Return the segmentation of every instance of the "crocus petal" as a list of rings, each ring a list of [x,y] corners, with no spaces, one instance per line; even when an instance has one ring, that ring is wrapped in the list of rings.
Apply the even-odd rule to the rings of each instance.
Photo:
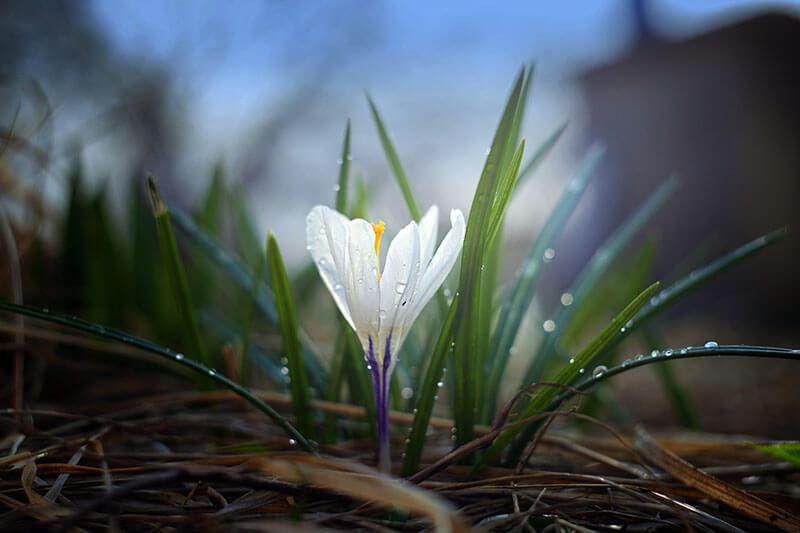
[[[417,288],[418,292],[411,310],[406,318],[410,324],[415,320],[446,278],[454,266],[463,245],[466,224],[462,212],[456,209],[451,211],[451,228],[445,236],[427,268],[422,274]]]
[[[386,262],[380,284],[380,324],[379,337],[382,342],[391,334],[391,353],[397,353],[405,335],[405,330],[398,330],[396,326],[404,324],[403,317],[411,306],[417,287],[421,267],[420,260],[420,235],[418,226],[415,222],[411,222],[400,231],[391,242],[386,257]]]
[[[436,205],[432,205],[419,222],[420,243],[421,255],[420,260],[422,270],[426,269],[433,255],[436,245],[438,234],[438,209]]]
[[[352,322],[365,350],[368,346],[370,332],[377,331],[379,326],[379,312],[380,294],[378,286],[377,267],[377,258],[374,247],[375,235],[371,224],[362,219],[356,219],[347,223],[347,231],[348,237],[345,255],[345,267],[343,279],[348,306],[352,317]]]
[[[315,206],[307,216],[306,229],[307,247],[311,255],[323,281],[331,294],[338,308],[348,323],[355,329],[348,304],[343,283],[343,274],[345,263],[344,252],[347,235],[346,227],[348,220],[342,215],[324,206]]]

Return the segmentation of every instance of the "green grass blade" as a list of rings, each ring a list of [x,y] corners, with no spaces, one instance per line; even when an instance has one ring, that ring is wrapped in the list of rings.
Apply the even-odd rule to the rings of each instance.
[[[451,351],[451,347],[454,322],[458,305],[458,296],[452,303],[442,326],[441,331],[429,360],[422,383],[418,388],[414,403],[414,418],[405,450],[401,472],[401,476],[408,477],[417,471],[426,439],[428,426],[443,375],[444,366]]]
[[[800,467],[800,442],[779,442],[781,443],[759,444],[753,444],[753,447],[766,454],[781,461],[788,462],[796,466]]]
[[[517,335],[524,316],[533,299],[537,283],[543,267],[545,250],[551,248],[565,226],[587,186],[605,150],[600,145],[594,145],[587,153],[577,171],[565,188],[555,207],[545,223],[527,257],[522,264],[506,305],[502,308],[497,327],[494,334],[489,362],[490,367],[482,418],[485,423],[493,418],[499,390],[512,347]]]
[[[209,184],[206,191],[201,207],[196,214],[196,218],[200,224],[208,233],[216,238],[220,237],[222,229],[226,191],[224,176],[224,169],[221,161],[215,167]]]
[[[688,347],[677,349],[666,349],[641,359],[626,360],[619,365],[600,373],[590,375],[587,379],[575,385],[573,389],[561,392],[551,402],[545,410],[552,410],[573,397],[579,392],[588,390],[611,378],[626,372],[648,365],[666,363],[670,361],[708,357],[716,358],[723,357],[742,357],[776,359],[782,359],[800,361],[800,350],[796,349],[746,345],[718,345],[714,343],[709,343],[702,347]]]
[[[0,301],[0,310],[32,317],[51,323],[56,324],[131,346],[154,354],[166,360],[187,368],[199,376],[207,377],[226,389],[231,390],[264,414],[285,431],[287,435],[301,447],[310,453],[317,455],[316,450],[304,436],[282,416],[266,403],[236,383],[212,369],[180,353],[120,331],[73,317],[68,317],[45,310]]]
[[[557,384],[570,385],[579,377],[586,372],[586,369],[605,348],[620,334],[620,330],[628,320],[645,305],[658,288],[659,284],[654,283],[642,292],[632,301],[579,353],[566,365],[561,369],[552,381]],[[502,433],[489,449],[483,459],[484,463],[496,460],[507,446],[513,442],[506,458],[506,464],[515,464],[537,427],[534,423],[525,427],[518,427]],[[517,418],[523,418],[544,410],[560,390],[553,387],[546,387],[538,390],[527,405],[520,412]]]
[[[182,260],[179,253],[167,206],[160,197],[157,186],[153,177],[149,176],[147,180],[155,218],[157,231],[162,253],[162,260],[169,275],[171,288],[184,331],[186,342],[201,363],[208,365],[210,362],[203,339],[201,335]]]
[[[574,315],[586,296],[607,271],[613,262],[635,235],[665,202],[678,186],[677,178],[672,177],[664,183],[627,219],[595,253],[567,292],[572,296],[572,305],[559,305],[552,317],[556,329],[545,334],[542,342],[526,371],[523,382],[528,383],[540,381],[548,365],[557,353],[558,345],[564,328]]]
[[[509,203],[518,181],[519,170],[526,143],[523,138],[516,150],[501,182],[489,221],[488,238],[487,242],[492,243],[496,238]]]
[[[335,207],[338,212],[343,213],[348,213],[348,187],[349,173],[351,157],[350,153],[351,131],[351,127],[350,120],[348,120],[346,126],[341,158],[339,165],[339,175],[337,185]]]
[[[453,393],[454,419],[457,428],[456,445],[463,445],[473,439],[477,404],[477,389],[483,370],[480,364],[482,356],[479,352],[482,337],[491,325],[482,321],[481,270],[485,266],[489,228],[489,221],[498,217],[495,207],[495,200],[502,185],[504,162],[501,158],[511,137],[513,122],[519,103],[525,78],[525,69],[522,69],[515,82],[494,135],[470,210],[467,223],[459,281],[457,291],[460,296],[455,318],[454,387]]]
[[[177,209],[171,209],[170,215],[174,223],[227,274],[230,280],[243,290],[249,290],[253,285],[254,281],[248,270],[227,251],[215,242],[185,213]],[[326,372],[319,359],[307,343],[303,342],[303,359],[306,365],[311,383],[315,390],[321,392],[325,390]],[[259,283],[259,287],[256,299],[256,304],[259,310],[273,327],[278,327],[278,317],[272,293],[263,283]],[[301,328],[300,333],[301,342],[306,337]]]
[[[306,435],[314,435],[314,429],[310,390],[303,360],[300,341],[298,335],[297,318],[288,277],[275,237],[270,232],[267,242],[267,257],[279,320],[281,334],[283,341],[283,346],[288,362],[291,396],[294,414],[301,432]]]
[[[386,158],[400,188],[412,218],[416,221],[421,220],[421,213],[412,191],[405,172],[403,168],[395,148],[389,136],[382,118],[376,106],[368,94],[367,98],[370,108]]]

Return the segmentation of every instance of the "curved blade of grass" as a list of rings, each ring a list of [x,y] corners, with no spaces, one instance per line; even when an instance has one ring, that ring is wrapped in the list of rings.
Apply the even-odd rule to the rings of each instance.
[[[246,268],[227,251],[215,242],[193,221],[191,217],[178,209],[171,209],[170,214],[173,221],[185,234],[225,271],[231,280],[243,290],[249,290],[254,284],[253,279]],[[303,359],[308,371],[308,375],[312,385],[316,391],[324,391],[324,387],[326,373],[317,356],[304,340],[308,336],[303,333],[302,328],[298,331],[303,342]],[[255,301],[259,310],[274,327],[278,327],[278,317],[272,293],[263,283],[259,283],[259,287]]]
[[[628,320],[645,305],[660,285],[656,282],[643,291],[632,301],[568,364],[562,368],[552,381],[561,385],[570,385],[581,375],[586,372],[586,367],[620,334],[620,330]],[[482,459],[480,467],[499,458],[504,449],[514,441],[506,457],[506,464],[516,464],[525,446],[537,429],[538,424],[530,424],[526,427],[520,427],[508,430],[501,434],[495,441]],[[518,414],[518,418],[524,418],[544,410],[553,398],[558,394],[559,389],[552,387],[545,387],[536,392],[529,402]]]
[[[540,381],[549,363],[556,354],[562,331],[590,291],[606,272],[613,262],[634,236],[665,202],[678,186],[678,180],[672,176],[660,186],[610,237],[595,253],[573,283],[568,291],[572,296],[572,305],[559,305],[551,319],[555,324],[555,331],[546,332],[541,343],[524,376],[523,383],[531,383]]]
[[[688,347],[677,349],[665,349],[642,359],[625,360],[623,363],[597,375],[590,375],[586,380],[574,385],[573,389],[560,392],[549,404],[545,410],[556,409],[559,405],[575,396],[578,392],[588,390],[608,379],[643,366],[677,360],[707,357],[743,357],[785,359],[800,361],[800,350],[796,349],[749,345],[714,345],[709,343],[709,346],[697,347]]]
[[[414,418],[406,446],[401,471],[401,476],[408,477],[414,474],[418,469],[427,435],[428,426],[448,355],[451,351],[451,346],[453,335],[453,326],[458,306],[458,297],[455,297],[450,307],[426,369],[424,379],[418,390],[414,404]]]
[[[485,265],[490,220],[497,216],[494,211],[495,201],[504,176],[502,172],[504,162],[500,159],[511,136],[513,121],[518,108],[525,76],[525,68],[519,73],[505,107],[496,131],[474,196],[467,223],[459,281],[457,291],[460,296],[455,318],[454,387],[453,393],[454,419],[458,430],[456,434],[456,445],[460,447],[473,439],[477,402],[476,390],[483,371],[480,365],[482,357],[479,351],[482,328],[489,328],[490,324],[482,323],[481,302],[481,268]]]
[[[147,181],[156,223],[158,237],[161,247],[163,260],[170,279],[172,290],[184,330],[184,334],[188,345],[197,356],[202,364],[209,364],[209,357],[198,324],[182,260],[179,253],[167,206],[161,199],[155,180],[152,176],[148,176]]]
[[[270,233],[267,240],[267,257],[279,320],[281,334],[283,341],[283,346],[288,362],[290,382],[290,390],[294,414],[301,432],[306,435],[314,435],[314,429],[310,391],[305,367],[303,363],[301,348],[298,332],[297,318],[288,278],[281,254],[274,235]]]
[[[337,212],[344,213],[348,213],[348,186],[350,162],[351,158],[350,153],[351,125],[349,118],[346,124],[344,140],[342,150],[342,154],[339,166],[339,173],[335,206]]]
[[[565,226],[567,220],[572,213],[586,188],[605,150],[601,145],[594,145],[588,151],[579,168],[566,187],[539,234],[527,257],[522,264],[516,281],[510,293],[510,298],[507,304],[503,306],[493,339],[489,363],[489,375],[482,419],[485,421],[493,419],[499,389],[512,346],[516,338],[523,318],[533,299],[537,283],[543,267],[545,250],[551,248]]]
[[[518,182],[519,170],[526,143],[525,139],[522,139],[507,168],[505,177],[501,179],[500,184],[488,223],[489,227],[487,233],[488,243],[494,242],[499,230],[508,205]]]
[[[378,133],[387,160],[400,188],[412,218],[416,221],[421,220],[421,213],[412,191],[405,172],[403,168],[395,148],[389,136],[382,118],[376,106],[371,97],[367,95],[368,102]]]
[[[97,324],[74,318],[27,306],[18,305],[0,301],[0,310],[32,317],[37,319],[67,327],[135,347],[142,350],[149,352],[187,368],[196,374],[206,376],[218,384],[240,396],[264,414],[285,431],[290,438],[295,440],[298,445],[310,453],[317,455],[316,450],[304,436],[282,416],[265,402],[252,394],[246,389],[210,368],[177,352],[123,332]]]

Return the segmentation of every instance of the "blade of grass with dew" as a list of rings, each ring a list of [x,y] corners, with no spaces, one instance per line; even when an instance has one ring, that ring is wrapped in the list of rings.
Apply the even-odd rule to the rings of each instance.
[[[472,440],[477,407],[476,389],[483,370],[478,365],[482,357],[477,352],[480,345],[481,328],[488,328],[489,324],[482,323],[480,274],[486,259],[489,228],[489,221],[499,217],[494,210],[498,191],[503,185],[500,180],[509,176],[500,173],[503,163],[500,158],[509,139],[513,120],[518,107],[526,70],[522,69],[516,79],[497,128],[474,196],[467,223],[457,292],[459,296],[454,326],[455,339],[453,389],[454,420],[458,429],[456,433],[456,445],[460,446]]]
[[[27,306],[18,305],[0,301],[0,310],[27,316],[87,333],[118,342],[149,352],[188,369],[199,376],[206,376],[221,386],[233,392],[255,407],[285,431],[290,438],[296,441],[299,446],[312,454],[317,455],[316,450],[306,438],[282,416],[265,402],[254,395],[246,389],[210,368],[180,353],[118,330],[82,320],[75,317],[70,317]]]
[[[415,395],[414,406],[414,417],[405,449],[401,471],[401,476],[408,477],[418,470],[427,435],[428,426],[443,375],[444,366],[452,349],[453,329],[458,307],[458,296],[456,296],[451,304],[425,371],[424,378]]]
[[[367,98],[371,113],[376,126],[381,143],[388,162],[400,188],[407,206],[412,217],[415,221],[419,221],[422,215],[413,194],[405,172],[399,158],[396,150],[389,136],[382,118],[374,102],[368,94]]]
[[[631,317],[642,308],[660,285],[656,282],[644,290],[619,313],[594,339],[566,365],[557,374],[552,381],[557,384],[564,385],[571,385],[585,370],[605,348],[610,343],[620,334],[620,330]],[[511,445],[505,460],[505,464],[516,464],[527,443],[535,432],[538,426],[534,424],[526,427],[515,428],[504,432],[498,437],[483,457],[479,467],[498,459],[507,446]],[[542,411],[558,393],[559,389],[552,387],[544,387],[534,394],[530,401],[521,409],[517,417],[521,419]]]
[[[152,176],[148,176],[147,181],[156,223],[157,232],[162,252],[162,259],[169,275],[171,287],[180,316],[187,344],[202,364],[209,365],[209,359],[203,339],[200,332],[182,260],[179,253],[167,206],[161,199],[155,180]]]
[[[661,351],[654,355],[640,359],[627,360],[622,364],[590,376],[585,380],[575,385],[572,389],[561,392],[547,406],[546,411],[553,410],[579,393],[588,390],[605,381],[626,372],[651,364],[667,363],[671,361],[707,357],[717,358],[724,357],[743,357],[794,360],[800,362],[800,349],[782,348],[747,345],[718,345],[714,343],[708,343],[708,346],[698,347],[688,347],[677,349]]]
[[[678,186],[678,180],[672,176],[662,184],[598,249],[567,291],[572,297],[572,305],[559,305],[550,319],[554,325],[552,331],[546,331],[542,340],[524,375],[523,383],[532,383],[540,381],[548,365],[556,355],[561,337],[561,331],[571,319],[591,289],[602,277],[617,257],[634,236],[665,202]]]
[[[476,321],[482,326],[477,333],[474,368],[481,373],[485,367],[490,344],[491,332],[495,314],[495,296],[500,267],[502,251],[502,239],[499,235],[501,231],[503,217],[516,186],[525,145],[524,138],[520,143],[510,162],[503,167],[505,175],[500,184],[493,207],[494,218],[490,220],[487,239],[488,249],[484,260],[481,265],[479,276],[479,312],[480,318]],[[475,383],[475,407],[483,405],[483,379],[478,378]],[[522,89],[524,94],[527,83]],[[522,106],[521,102],[518,107]]]
[[[170,209],[170,215],[174,223],[222,269],[236,285],[242,289],[247,290],[253,286],[253,279],[246,268],[227,251],[216,243],[201,229],[196,224],[191,217],[178,209]],[[303,358],[308,370],[308,374],[312,387],[323,394],[326,373],[317,356],[305,340],[306,336],[300,328],[300,337],[303,344]],[[259,310],[272,326],[278,327],[278,317],[271,291],[263,284],[259,284],[256,302]]]
[[[493,338],[489,360],[489,373],[482,420],[487,423],[493,418],[500,387],[513,344],[517,336],[523,318],[533,299],[544,262],[543,258],[546,250],[551,248],[561,232],[584,192],[605,150],[599,145],[594,145],[589,149],[580,166],[565,188],[555,207],[545,223],[528,255],[521,266],[508,301],[501,309],[500,317]]]
[[[342,155],[339,164],[339,175],[336,190],[336,196],[335,207],[338,212],[343,213],[348,213],[348,190],[349,172],[351,156],[350,154],[351,124],[349,118],[346,125],[342,151]]]
[[[297,318],[290,286],[284,263],[274,235],[270,232],[267,242],[267,260],[269,267],[284,349],[288,362],[291,396],[294,414],[300,431],[305,435],[313,436],[314,430],[310,390],[304,364],[302,358],[302,352],[298,332]]]

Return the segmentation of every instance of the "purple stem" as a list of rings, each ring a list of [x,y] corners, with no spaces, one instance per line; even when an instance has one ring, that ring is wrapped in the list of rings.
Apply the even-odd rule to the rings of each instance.
[[[369,337],[369,350],[367,357],[373,381],[375,394],[378,441],[378,460],[380,469],[386,472],[390,472],[391,466],[389,430],[389,386],[390,378],[389,371],[391,364],[391,334],[386,340],[383,362],[379,365],[374,353],[372,337]]]

